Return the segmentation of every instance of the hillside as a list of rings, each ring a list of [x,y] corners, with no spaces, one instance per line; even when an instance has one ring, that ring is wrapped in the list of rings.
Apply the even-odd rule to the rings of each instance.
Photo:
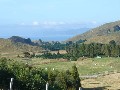
[[[5,56],[9,55],[7,56],[11,55],[15,55],[22,54],[22,53],[27,51],[30,52],[39,52],[43,49],[42,48],[35,46],[34,46],[27,44],[19,42],[16,42],[16,43],[12,41],[9,39],[5,39],[1,38],[0,41],[0,54],[1,56]]]
[[[103,43],[107,43],[112,40],[115,40],[119,45],[120,43],[119,37],[120,35],[120,21],[116,21],[116,22],[107,23],[105,24],[90,30],[82,34],[76,36],[67,40],[68,41],[75,41],[73,42],[80,40],[85,40],[86,39],[87,40],[86,43],[95,42]]]

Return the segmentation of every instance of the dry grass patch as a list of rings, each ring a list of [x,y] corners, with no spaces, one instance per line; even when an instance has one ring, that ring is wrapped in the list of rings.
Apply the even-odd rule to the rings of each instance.
[[[120,90],[120,73],[114,73],[116,74],[111,74],[99,77],[95,79],[85,79],[81,81],[82,87],[87,88],[93,88],[102,87],[106,88],[102,90]]]

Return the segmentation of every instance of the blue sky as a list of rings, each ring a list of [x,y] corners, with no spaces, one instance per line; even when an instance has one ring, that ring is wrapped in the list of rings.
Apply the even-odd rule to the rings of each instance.
[[[100,23],[115,21],[120,19],[120,13],[119,8],[120,4],[120,0],[0,0],[0,25],[3,24],[32,24],[36,25],[39,23],[56,24],[56,23],[60,24],[64,24],[64,22],[71,23],[81,22],[85,23],[85,22]]]
[[[65,40],[81,33],[85,32],[91,28],[95,27],[107,22],[111,22],[115,21],[120,20],[120,13],[119,9],[120,5],[120,0],[0,0],[0,37],[5,37],[7,38],[11,36],[16,35],[24,37],[37,38],[37,39],[40,38],[44,40]]]

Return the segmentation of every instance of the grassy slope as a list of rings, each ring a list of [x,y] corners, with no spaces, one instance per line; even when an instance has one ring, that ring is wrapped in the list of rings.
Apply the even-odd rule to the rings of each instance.
[[[120,30],[119,32],[113,33],[107,35],[97,36],[87,39],[88,40],[84,43],[90,43],[94,42],[99,43],[108,44],[111,40],[115,40],[117,44],[120,44]]]
[[[10,41],[12,40],[6,39],[0,39],[0,55],[3,56],[9,56],[7,57],[11,56],[9,57],[13,56],[13,57],[19,54],[23,54],[22,53],[27,51],[30,52],[38,52],[42,50],[40,47],[34,46],[29,45],[20,43],[14,43]]]
[[[82,40],[87,39],[89,43],[90,42],[97,42],[95,41],[101,42],[98,40],[103,40],[101,41],[106,42],[106,40],[108,41],[112,40],[112,36],[113,37],[115,38],[113,38],[115,41],[117,37],[115,36],[119,36],[120,32],[115,33],[113,27],[117,25],[119,25],[120,27],[120,21],[116,21],[116,22],[107,23],[105,24],[90,30],[82,34],[75,36],[72,38],[71,38],[68,40],[66,41],[77,41],[81,39],[84,39]],[[108,34],[108,30],[112,31],[110,32],[112,33]],[[107,39],[103,39],[103,38],[107,38]]]

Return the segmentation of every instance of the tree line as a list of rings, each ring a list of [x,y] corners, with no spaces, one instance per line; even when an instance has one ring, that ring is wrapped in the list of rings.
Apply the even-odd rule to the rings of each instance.
[[[60,43],[59,41],[55,41],[49,42],[41,41],[40,47],[44,48],[46,50],[56,51],[57,50],[65,50],[65,48],[66,44]]]
[[[93,58],[98,56],[105,57],[119,57],[120,55],[120,45],[117,45],[114,40],[112,40],[108,43],[110,44],[93,43],[87,44],[82,43],[82,44],[75,43],[71,43],[66,45],[66,49],[69,59],[74,60],[76,60],[80,57],[88,57]]]

